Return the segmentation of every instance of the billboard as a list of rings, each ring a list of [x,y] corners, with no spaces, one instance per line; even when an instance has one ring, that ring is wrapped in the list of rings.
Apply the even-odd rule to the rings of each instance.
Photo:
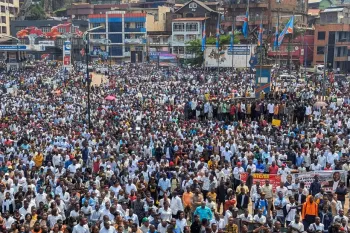
[[[166,51],[162,51],[160,52],[150,52],[149,55],[149,59],[151,63],[159,63],[159,66],[166,66],[164,67],[172,66],[176,66],[178,65],[178,61],[177,56]]]
[[[69,41],[65,41],[63,45],[63,67],[65,70],[69,70],[71,67],[71,42]]]
[[[252,54],[254,54],[256,49],[256,44],[249,44],[241,45],[234,45],[233,50],[229,48],[231,46],[227,45],[221,46],[221,50],[219,50],[219,54],[216,47],[207,47],[204,54],[205,60],[205,67],[218,67],[218,65],[221,67],[231,67],[240,68],[251,67],[249,62],[251,58]]]

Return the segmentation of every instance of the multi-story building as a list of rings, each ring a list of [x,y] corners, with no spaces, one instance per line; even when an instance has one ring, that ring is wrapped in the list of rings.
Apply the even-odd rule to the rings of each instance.
[[[125,11],[109,11],[104,14],[99,14],[89,15],[89,28],[94,28],[99,26],[103,26],[103,28],[89,32],[90,45],[89,49],[92,59],[98,58],[101,53],[108,54],[110,59],[117,61],[124,61],[141,62],[145,60],[146,56],[146,39],[147,35],[146,24],[146,13],[129,13]],[[101,43],[101,41],[105,41],[105,43]]]
[[[326,9],[320,13],[320,19],[319,24],[315,25],[315,45],[313,60],[313,64],[326,64],[330,68],[339,68],[345,72],[350,72],[350,27],[349,8],[344,6],[340,7],[332,7]]]
[[[182,18],[174,19],[172,23],[172,41],[171,43],[172,47],[172,51],[173,53],[178,55],[179,58],[193,58],[193,54],[187,52],[186,49],[186,43],[193,40],[200,39],[202,35],[203,26],[203,22],[207,19],[204,17],[194,17],[192,18]]]
[[[283,1],[279,0],[231,0],[229,1],[224,1],[224,10],[225,19],[221,22],[221,26],[227,31],[232,31],[232,24],[234,21],[235,29],[241,31],[242,29],[246,12],[249,1],[249,28],[250,34],[258,32],[260,23],[263,24],[265,39],[267,33],[273,33],[278,23],[282,25],[286,23],[291,15],[295,15],[295,26],[304,27],[307,25],[307,10],[308,8],[307,1],[293,0]],[[252,39],[250,35],[248,42]],[[243,35],[240,40],[244,40]]]
[[[1,0],[0,3],[0,34],[3,34],[10,35],[10,22],[15,19],[15,18],[19,11],[19,0]]]

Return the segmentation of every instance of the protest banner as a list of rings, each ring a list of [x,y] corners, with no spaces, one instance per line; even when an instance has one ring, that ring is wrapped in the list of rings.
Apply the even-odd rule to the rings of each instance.
[[[273,174],[255,173],[254,173],[252,174],[253,178],[253,183],[254,185],[256,181],[260,181],[260,184],[261,186],[265,184],[265,180],[270,180],[270,184],[272,185],[273,189],[274,192],[276,188],[277,187],[279,186],[281,181],[281,176],[279,175]],[[248,177],[248,173],[243,173],[240,175],[241,181],[242,179],[245,183]]]
[[[321,186],[322,187],[327,191],[335,191],[336,187],[338,186],[340,181],[345,182],[347,177],[347,172],[342,170],[336,170],[334,171],[321,171],[302,173],[297,173],[293,174],[293,180],[294,182],[296,178],[299,178],[299,183],[304,181],[306,189],[310,189],[309,188],[311,184],[314,180],[315,175],[318,175]]]

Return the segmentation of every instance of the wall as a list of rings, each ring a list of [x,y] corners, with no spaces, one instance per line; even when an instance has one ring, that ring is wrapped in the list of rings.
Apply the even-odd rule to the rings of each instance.
[[[146,27],[148,32],[151,31],[166,31],[166,15],[169,11],[170,13],[170,7],[163,6],[159,6],[158,9],[157,16],[149,14],[147,14],[147,22]]]

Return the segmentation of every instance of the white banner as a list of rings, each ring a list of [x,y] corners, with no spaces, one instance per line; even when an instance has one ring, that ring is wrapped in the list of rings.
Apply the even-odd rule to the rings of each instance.
[[[304,181],[306,189],[310,189],[309,188],[311,184],[314,180],[315,175],[318,175],[319,179],[320,184],[321,182],[321,187],[325,189],[325,191],[335,191],[336,187],[338,186],[340,181],[345,182],[347,177],[347,172],[343,170],[337,170],[335,171],[319,171],[315,172],[299,173],[293,174],[293,180],[294,180],[299,177],[299,183]]]
[[[252,52],[253,53],[255,53],[255,49],[256,45],[252,44],[241,44],[237,45],[234,45],[233,53],[232,50],[231,52],[230,45],[226,45],[222,46],[222,49],[218,54],[216,46],[207,47],[205,51],[205,67],[218,67],[218,65],[221,67],[232,67],[232,65],[236,68],[241,68],[250,67],[250,64],[249,64]],[[233,62],[232,64],[232,60],[233,58]]]

